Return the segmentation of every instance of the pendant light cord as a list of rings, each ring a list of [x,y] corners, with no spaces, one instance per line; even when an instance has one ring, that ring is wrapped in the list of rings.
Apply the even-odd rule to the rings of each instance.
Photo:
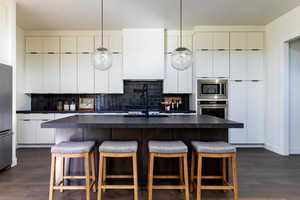
[[[180,0],[180,47],[182,47],[182,0]]]
[[[104,13],[103,9],[104,11],[103,6],[103,0],[101,0],[101,46],[103,49],[103,36],[104,38],[103,33],[103,24]]]

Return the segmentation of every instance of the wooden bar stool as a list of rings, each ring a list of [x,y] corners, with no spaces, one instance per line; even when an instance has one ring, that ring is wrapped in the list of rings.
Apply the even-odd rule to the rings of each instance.
[[[238,194],[237,171],[237,163],[236,148],[233,146],[225,142],[208,142],[192,141],[193,150],[192,154],[191,173],[191,190],[194,185],[196,189],[196,199],[201,200],[201,190],[230,190],[234,192],[234,200],[238,200]],[[220,166],[222,170],[222,175],[218,176],[202,176],[202,164],[203,158],[215,158],[222,159],[222,166]],[[202,179],[221,179],[224,185],[202,185]],[[227,180],[227,160],[231,159],[232,173],[232,184],[229,184]],[[195,166],[195,161],[196,157],[198,159],[197,166],[197,176],[194,176]],[[196,184],[195,180],[196,178]]]
[[[189,200],[189,194],[188,171],[188,166],[187,157],[188,147],[181,141],[149,141],[148,145],[150,154],[149,156],[148,179],[148,200],[152,200],[153,196],[153,189],[176,189],[185,191],[185,200]],[[155,157],[166,158],[179,158],[179,166],[180,176],[157,176],[153,175],[154,167],[154,161]],[[180,179],[180,185],[153,185],[153,179]]]
[[[63,142],[56,145],[51,148],[51,172],[50,183],[49,196],[49,200],[53,200],[53,195],[55,190],[59,190],[62,192],[65,190],[86,190],[86,200],[90,200],[90,191],[92,187],[94,192],[96,192],[96,182],[95,184],[96,179],[95,175],[94,158],[94,153],[93,149],[96,142],[90,141],[85,141],[83,142]],[[85,176],[65,176],[64,171],[65,158],[83,158],[85,161]],[[62,173],[61,180],[57,185],[55,182],[56,166],[56,162],[57,158],[61,158],[61,167]],[[64,181],[67,179],[85,179],[85,185],[83,186],[76,185],[68,186],[64,185]],[[92,176],[90,176],[90,169],[92,172]]]
[[[137,161],[137,155],[138,143],[135,141],[105,141],[100,145],[99,150],[99,158],[100,156],[99,165],[98,190],[98,200],[102,200],[102,192],[104,192],[106,188],[107,189],[133,189],[134,191],[134,200],[138,200],[138,184]],[[126,158],[124,157],[132,158],[133,170],[133,175],[107,175],[106,168],[106,158]],[[108,185],[105,183],[106,179],[133,179],[134,183],[133,185]]]

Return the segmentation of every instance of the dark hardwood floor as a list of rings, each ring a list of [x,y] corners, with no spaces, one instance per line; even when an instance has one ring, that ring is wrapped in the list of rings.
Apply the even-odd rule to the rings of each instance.
[[[300,200],[300,156],[295,156],[283,157],[262,149],[244,149],[238,151],[239,193],[241,200]],[[50,163],[50,156],[49,149],[18,149],[18,166],[12,169],[6,171],[0,172],[0,200],[44,200],[48,199],[48,191]],[[56,192],[56,200],[85,200],[84,191],[67,191],[63,193]],[[104,197],[108,200],[126,200],[133,199],[132,192],[115,190],[106,192]],[[226,193],[219,191],[209,191],[203,193],[203,200],[223,200],[232,198],[231,192]],[[170,199],[174,200],[179,199],[183,199],[183,194],[176,191],[154,191],[154,199]],[[146,199],[147,194],[146,191],[140,191],[140,199]],[[92,199],[97,199],[94,193]],[[192,194],[190,199],[193,199]]]

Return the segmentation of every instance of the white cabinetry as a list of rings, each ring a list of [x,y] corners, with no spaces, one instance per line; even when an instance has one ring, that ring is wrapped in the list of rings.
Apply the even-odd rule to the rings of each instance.
[[[77,37],[77,53],[93,53],[94,51],[94,37],[92,36],[79,36],[81,37]]]
[[[61,52],[66,53],[76,53],[77,51],[77,39],[76,37],[68,36],[63,36],[65,37],[61,37]]]
[[[18,114],[18,115],[17,125],[18,145],[35,145],[50,144],[54,144],[55,140],[54,129],[47,129],[41,128],[41,124],[50,120],[54,120],[54,114]]]
[[[264,144],[264,81],[230,81],[229,100],[229,119],[231,120],[238,121],[244,123],[245,128],[241,129],[230,129],[230,142],[237,144]]]
[[[210,77],[219,78],[224,78],[229,77],[229,32],[223,32],[209,33],[205,32],[203,33],[196,33],[194,40],[195,61],[196,71],[196,76],[200,78],[206,78]]]
[[[163,92],[167,94],[178,94],[183,93],[187,94],[192,93],[192,67],[191,67],[184,71],[178,71],[174,69],[171,65],[171,56],[172,55],[168,54],[166,60],[166,72],[163,88],[164,86]]]
[[[43,57],[43,92],[46,93],[59,93],[60,89],[60,55],[58,54],[44,54]]]
[[[62,54],[61,57],[61,92],[64,93],[77,93],[77,55],[75,54]]]
[[[78,92],[81,93],[93,93],[94,91],[94,67],[92,63],[92,61],[91,54],[78,54]]]
[[[25,67],[26,65],[25,72],[26,88],[25,92],[28,93],[42,93],[43,91],[43,55],[41,54],[26,54],[25,59]]]

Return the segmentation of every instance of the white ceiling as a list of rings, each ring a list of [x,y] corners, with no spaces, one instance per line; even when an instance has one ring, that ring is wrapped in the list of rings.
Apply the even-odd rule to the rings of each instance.
[[[184,0],[184,28],[190,28],[196,25],[264,25],[299,5],[300,5],[300,0]],[[31,30],[35,29],[42,30],[91,30],[99,28],[100,8],[100,0],[17,0],[17,21],[18,25],[27,30]],[[178,13],[179,5],[179,0],[104,0],[105,18],[105,29],[114,30],[124,28],[153,28],[162,27],[170,29],[177,29],[179,17]]]

